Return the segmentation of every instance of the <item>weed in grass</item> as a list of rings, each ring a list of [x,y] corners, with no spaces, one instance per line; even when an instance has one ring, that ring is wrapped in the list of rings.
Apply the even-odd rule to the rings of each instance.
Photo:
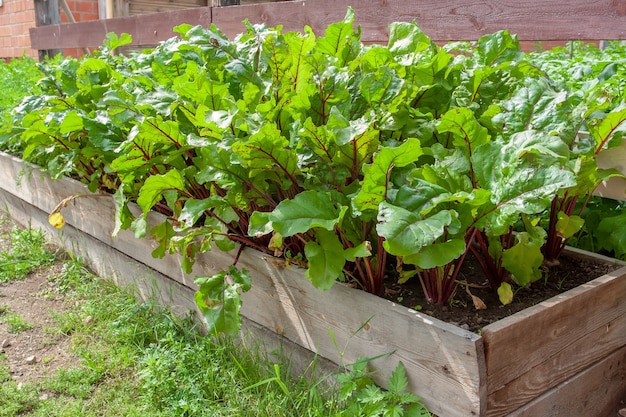
[[[84,264],[81,258],[69,254],[69,260],[64,261],[61,271],[49,278],[55,283],[56,291],[65,295],[78,297],[87,295],[93,290],[96,277]]]
[[[39,394],[37,388],[28,384],[19,387],[13,382],[5,382],[0,387],[0,417],[10,417],[23,415],[37,407]]]
[[[43,233],[41,230],[29,228],[23,230],[16,227],[14,227],[9,237],[9,241],[8,250],[0,252],[0,282],[7,282],[14,279],[22,279],[38,267],[49,265],[56,259],[56,255],[47,250]]]
[[[22,332],[31,329],[32,327],[24,318],[17,314],[9,310],[7,306],[0,306],[0,323],[4,323],[8,326],[7,331],[14,334]]]
[[[43,383],[43,388],[59,395],[71,396],[71,397],[84,399],[90,397],[96,385],[101,379],[101,375],[98,371],[84,367],[75,367],[67,369],[60,369],[50,378]]]
[[[374,384],[367,369],[370,359],[360,358],[357,362],[348,367],[347,372],[338,376],[337,379],[340,385],[339,392],[339,399],[345,402],[346,407],[341,416],[349,417],[384,416],[411,417],[430,417],[431,415],[417,396],[407,391],[408,381],[402,362],[398,364],[387,382],[388,390],[383,390]]]
[[[0,417],[11,417],[21,415],[33,409],[37,405],[38,392],[36,388],[28,384],[18,388],[17,384],[13,381],[6,362],[6,356],[0,353]]]

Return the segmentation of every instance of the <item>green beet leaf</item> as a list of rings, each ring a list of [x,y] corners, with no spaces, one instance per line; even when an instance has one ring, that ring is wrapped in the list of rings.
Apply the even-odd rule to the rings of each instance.
[[[514,294],[512,288],[510,284],[506,282],[503,282],[497,290],[497,293],[500,301],[503,305],[507,305],[511,303],[513,299]]]
[[[499,142],[489,142],[479,147],[472,157],[472,163],[478,184],[490,192],[492,207],[486,206],[486,211],[478,215],[477,224],[481,227],[487,223],[495,235],[502,235],[518,220],[520,214],[534,214],[539,213],[548,208],[555,194],[560,190],[576,185],[576,179],[570,171],[562,169],[557,166],[537,167],[527,160],[518,158],[519,149],[512,145],[503,144]]]
[[[423,269],[429,269],[446,265],[458,258],[466,251],[466,244],[464,239],[452,239],[441,243],[436,243],[422,248],[419,253],[408,255],[403,258],[404,263],[415,265]]]
[[[425,33],[421,30],[417,24],[405,22],[393,22],[389,28],[389,33],[388,48],[391,53],[397,57],[403,65],[410,65],[415,63],[420,54],[431,47],[432,42]]]
[[[402,256],[412,255],[418,253],[422,247],[432,244],[444,234],[446,227],[453,223],[455,217],[452,211],[444,210],[424,219],[417,214],[396,206],[383,202],[380,206],[378,217],[378,223],[376,227],[378,234],[385,238],[384,246],[387,251],[393,255]]]
[[[487,129],[478,123],[472,111],[468,108],[453,108],[443,115],[437,125],[437,131],[441,133],[451,133],[454,139],[453,144],[458,148],[464,151],[469,158],[474,152],[475,148],[489,141],[490,137]]]
[[[626,105],[622,105],[609,113],[597,124],[589,123],[589,131],[596,143],[596,153],[605,148],[619,146],[621,143],[621,139],[626,136]]]
[[[273,229],[272,224],[269,218],[271,213],[269,212],[264,212],[256,211],[250,216],[249,223],[248,232],[248,236],[261,237],[272,232]]]
[[[354,10],[349,8],[343,21],[330,24],[326,29],[323,37],[318,38],[316,46],[318,51],[333,57],[341,58],[345,62],[349,61],[353,53],[358,52],[352,49],[353,43],[359,39],[360,34],[355,31],[353,26],[354,18]]]
[[[361,190],[353,199],[353,203],[356,208],[361,211],[370,210],[376,210],[381,202],[385,200],[387,194],[391,170],[395,167],[403,167],[416,162],[423,153],[420,143],[417,139],[409,139],[399,146],[393,148],[389,147],[382,148],[374,157],[372,164],[368,165],[364,167],[364,177]]]
[[[341,243],[334,232],[321,229],[316,229],[316,241],[309,241],[305,246],[305,254],[308,261],[308,268],[305,275],[313,284],[317,288],[323,290],[328,290],[341,275],[346,260],[343,254],[344,251]]]
[[[63,121],[59,127],[59,131],[63,134],[67,134],[68,133],[82,130],[84,126],[83,119],[80,114],[76,111],[71,111],[65,115]]]
[[[300,233],[304,233],[313,228],[321,228],[331,231],[340,223],[348,208],[345,206],[338,206],[331,198],[329,193],[314,191],[306,191],[299,194],[294,198],[290,200],[283,200],[273,211],[269,217],[275,231],[286,237]]]
[[[123,33],[119,36],[113,32],[110,32],[106,34],[104,43],[104,47],[108,49],[109,51],[113,51],[118,48],[125,45],[132,43],[132,36],[127,33]]]
[[[558,221],[557,219],[556,228],[557,234],[563,239],[568,239],[573,236],[581,230],[584,224],[584,219],[578,216],[574,215],[568,215],[561,211],[557,215]]]
[[[623,257],[626,253],[626,212],[619,215],[605,218],[600,221],[597,231],[599,243],[604,248],[614,252],[616,257]]]
[[[502,264],[511,274],[512,279],[519,285],[524,286],[541,278],[542,274],[541,267],[544,258],[541,249],[543,245],[544,239],[534,236],[527,232],[521,232],[515,235],[516,244],[510,248],[503,251],[502,256]],[[545,238],[545,231],[542,236]]]
[[[295,152],[289,148],[289,143],[278,128],[273,124],[266,124],[261,128],[259,132],[254,134],[245,142],[240,141],[233,144],[232,149],[250,169],[250,177],[261,175],[272,180],[282,188],[287,189],[293,186],[297,186],[298,166],[298,158]]]
[[[233,336],[237,334],[241,326],[242,319],[240,315],[241,301],[240,293],[248,291],[251,286],[251,279],[246,269],[239,270],[231,265],[228,271],[222,271],[212,276],[204,277],[196,277],[195,281],[199,288],[194,297],[197,304],[208,326],[208,330],[209,334],[213,334],[224,333]]]
[[[164,192],[171,190],[183,190],[184,188],[183,178],[179,171],[175,170],[170,170],[164,174],[151,176],[146,179],[139,193],[137,201],[138,205],[142,208],[145,217],[148,212],[161,198]]]

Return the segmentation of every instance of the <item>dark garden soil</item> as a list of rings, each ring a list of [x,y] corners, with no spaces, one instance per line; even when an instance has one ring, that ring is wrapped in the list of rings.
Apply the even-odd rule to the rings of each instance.
[[[449,304],[444,306],[438,306],[429,304],[424,295],[417,277],[413,278],[403,285],[394,284],[388,285],[385,291],[385,298],[407,307],[416,309],[424,313],[444,321],[449,322],[472,332],[479,332],[482,327],[534,305],[592,280],[619,268],[618,264],[598,262],[565,254],[560,261],[560,265],[544,269],[544,277],[526,287],[517,289],[512,303],[505,306],[499,301],[497,294],[486,286],[487,281],[478,264],[468,255],[459,276],[459,281],[470,285],[459,285]],[[476,309],[471,295],[479,298],[486,304],[487,309]]]

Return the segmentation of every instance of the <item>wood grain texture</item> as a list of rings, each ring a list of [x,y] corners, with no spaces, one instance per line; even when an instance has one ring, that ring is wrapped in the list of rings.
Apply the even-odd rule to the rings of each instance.
[[[485,327],[481,333],[484,339],[488,379],[488,416],[504,415],[527,403],[625,345],[626,333],[626,266],[620,269],[507,318]]]
[[[355,22],[362,27],[364,42],[386,42],[388,35],[388,24],[397,21],[416,21],[427,35],[437,41],[462,40],[474,40],[485,34],[505,29],[517,34],[521,40],[620,39],[626,38],[626,0],[615,0],[554,2],[550,0],[537,0],[522,2],[509,0],[503,1],[469,1],[460,0],[408,2],[404,0],[355,1],[347,0],[309,0],[297,2],[215,8],[213,21],[223,30],[231,36],[244,30],[240,22],[246,18],[255,23],[264,22],[271,26],[281,24],[288,30],[301,30],[304,25],[310,25],[318,35],[330,23],[340,20],[344,17],[348,6],[355,8]]]
[[[508,415],[510,417],[560,417],[564,416],[571,417],[615,417],[620,406],[620,400],[626,399],[626,347],[623,347],[605,358],[526,405]]]
[[[244,30],[243,20],[248,19],[253,23],[265,23],[271,26],[282,25],[285,30],[301,31],[307,24],[319,35],[328,24],[344,19],[348,6],[355,8],[355,22],[362,27],[362,41],[384,43],[388,40],[388,24],[397,21],[416,21],[425,32],[436,41],[474,40],[483,35],[505,29],[518,35],[521,40],[528,41],[626,39],[626,0],[608,0],[555,2],[551,0],[513,1],[468,1],[460,0],[408,2],[404,0],[353,1],[349,0],[307,0],[303,1],[285,1],[222,7],[204,7],[110,20],[35,28],[30,29],[32,49],[41,49],[100,46],[107,31],[132,33],[137,44],[152,44],[173,36],[172,27],[182,23],[209,25],[212,21],[229,36],[233,37]]]
[[[238,265],[249,270],[253,280],[252,289],[243,295],[242,314],[249,319],[297,344],[334,362],[346,364],[354,362],[362,355],[369,357],[383,356],[372,363],[377,372],[376,381],[383,385],[399,361],[403,362],[409,376],[411,390],[418,394],[435,413],[446,417],[482,415],[486,402],[485,369],[482,339],[475,334],[374,296],[339,284],[326,293],[315,289],[298,268],[286,268],[282,262],[246,248],[241,254]],[[103,197],[77,199],[63,211],[67,224],[61,232],[65,234],[68,226],[109,247],[111,251],[126,253],[138,264],[148,265],[157,273],[170,278],[171,282],[194,291],[193,275],[183,274],[180,269],[180,257],[172,255],[158,261],[149,255],[155,244],[148,239],[136,239],[128,232],[122,232],[115,238],[111,237],[114,210],[111,199]],[[3,192],[18,195],[28,204],[36,206],[46,216],[64,197],[85,191],[84,185],[69,179],[52,181],[36,172],[21,179],[21,186],[14,185],[15,177],[25,165],[19,160],[0,153],[0,174],[6,179],[0,185]],[[233,254],[215,251],[199,256],[194,273],[208,275],[232,265]],[[152,214],[149,222],[160,222],[158,214]],[[48,226],[53,233],[60,233]]]
[[[101,46],[107,33],[112,32],[117,34],[128,33],[132,35],[134,45],[152,45],[175,36],[173,28],[178,25],[184,23],[209,26],[211,22],[211,7],[199,7],[197,8],[180,10],[148,15],[141,15],[72,24],[54,25],[30,29],[31,47],[35,49],[51,49],[51,47],[74,48],[88,47],[92,48]]]

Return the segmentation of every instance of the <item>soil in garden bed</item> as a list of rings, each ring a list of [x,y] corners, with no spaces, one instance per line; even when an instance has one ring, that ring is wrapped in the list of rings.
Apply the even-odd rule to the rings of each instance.
[[[449,304],[444,306],[435,306],[427,302],[417,278],[414,278],[403,284],[388,284],[385,290],[385,298],[407,307],[415,309],[431,316],[474,332],[479,332],[482,327],[506,317],[592,280],[619,268],[617,264],[600,262],[590,259],[564,254],[560,260],[560,265],[551,267],[544,271],[544,278],[523,288],[516,288],[513,302],[505,307],[499,300],[497,294],[485,286],[487,281],[478,264],[474,259],[468,256],[459,275],[459,280],[471,284],[469,288],[471,294],[480,298],[487,305],[486,309],[477,310],[464,285],[459,285]]]

